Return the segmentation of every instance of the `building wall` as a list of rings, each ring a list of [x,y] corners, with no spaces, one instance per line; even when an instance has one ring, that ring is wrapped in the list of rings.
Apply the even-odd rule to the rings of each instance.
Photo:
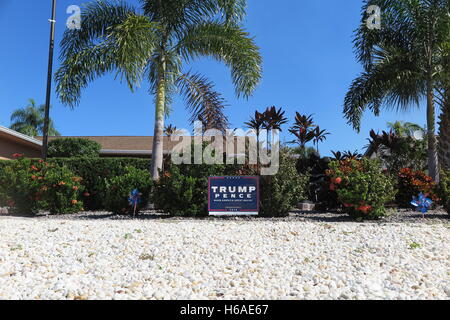
[[[39,158],[41,155],[41,150],[39,146],[32,145],[28,145],[22,142],[14,141],[10,140],[4,136],[0,136],[0,159],[13,159],[12,154],[17,153],[23,154],[27,157],[32,158]]]

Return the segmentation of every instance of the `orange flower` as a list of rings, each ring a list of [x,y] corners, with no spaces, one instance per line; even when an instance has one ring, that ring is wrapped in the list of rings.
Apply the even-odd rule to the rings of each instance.
[[[79,202],[77,200],[73,200],[70,202],[74,205],[75,205]]]
[[[59,186],[66,185],[66,183],[62,181],[60,182],[59,182],[58,186],[59,184]]]
[[[72,189],[76,191],[77,189],[78,191],[78,187],[77,186],[73,186],[73,188]]]
[[[342,183],[342,178],[341,177],[337,177],[334,181],[334,183],[339,185],[340,184]]]

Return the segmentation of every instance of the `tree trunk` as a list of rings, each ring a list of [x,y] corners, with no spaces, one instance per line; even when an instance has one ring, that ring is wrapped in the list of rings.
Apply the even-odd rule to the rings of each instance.
[[[152,156],[152,166],[151,171],[153,180],[158,180],[160,171],[163,167],[163,133],[164,127],[165,105],[166,92],[165,79],[165,62],[162,58],[160,70],[158,78],[156,97],[155,124],[153,141]]]
[[[438,154],[437,153],[437,141],[435,131],[435,116],[434,93],[433,82],[430,78],[427,82],[427,110],[428,148],[428,164],[429,176],[433,178],[435,182],[439,182]]]
[[[445,91],[441,108],[442,112],[439,118],[440,119],[439,124],[439,160],[441,168],[445,170],[450,170],[450,89]]]

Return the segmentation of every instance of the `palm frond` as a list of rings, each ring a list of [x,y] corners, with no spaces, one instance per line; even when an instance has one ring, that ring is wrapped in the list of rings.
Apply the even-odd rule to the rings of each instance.
[[[213,90],[213,84],[206,78],[198,74],[193,74],[187,73],[180,76],[177,82],[180,91],[184,97],[187,107],[191,114],[190,120],[192,124],[197,120],[202,122],[205,130],[212,129],[216,129],[225,132],[228,127],[228,119],[223,110],[225,107],[225,102],[221,95]]]
[[[188,61],[202,56],[209,56],[219,61],[223,62],[230,67],[231,71],[232,80],[235,86],[237,96],[249,97],[256,88],[260,81],[262,76],[262,59],[260,55],[259,50],[254,41],[247,32],[236,26],[226,25],[228,24],[211,22],[190,27],[180,40],[176,47],[179,53]]]

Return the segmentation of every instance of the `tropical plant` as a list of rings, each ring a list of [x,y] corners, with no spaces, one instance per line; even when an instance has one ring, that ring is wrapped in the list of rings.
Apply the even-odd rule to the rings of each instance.
[[[275,106],[272,106],[267,108],[263,114],[263,128],[266,130],[267,138],[266,137],[267,148],[270,149],[270,138],[272,130],[277,130],[282,131],[281,127],[282,125],[287,123],[288,121],[286,117],[284,116],[285,112],[280,108],[277,110]]]
[[[10,119],[11,123],[10,127],[11,129],[29,136],[34,137],[38,136],[43,134],[44,122],[44,117],[45,105],[36,106],[37,105],[34,99],[29,99],[29,103],[26,107],[15,110],[12,114]],[[54,136],[60,136],[60,133],[54,128],[53,121],[50,120],[49,125],[49,135]]]
[[[450,38],[449,0],[364,0],[363,12],[367,12],[369,6],[376,5],[380,7],[381,13],[382,29],[369,29],[366,24],[367,16],[363,15],[361,25],[354,36],[354,42],[358,60],[364,67],[364,72],[354,80],[346,96],[344,104],[344,113],[349,122],[355,129],[359,130],[361,118],[364,110],[368,108],[378,116],[382,108],[394,108],[404,111],[414,105],[418,105],[422,98],[426,98],[427,105],[428,165],[429,172],[433,179],[439,180],[435,128],[435,92],[446,73],[444,58],[445,50]]]
[[[319,153],[319,142],[322,142],[327,139],[327,136],[331,133],[329,133],[324,129],[325,130],[321,130],[319,126],[317,126],[314,131],[314,137],[313,141],[315,145],[316,143],[317,153]]]
[[[164,134],[169,137],[178,135],[180,132],[181,131],[177,129],[177,127],[171,124],[167,126],[166,126],[164,130]]]
[[[393,200],[395,195],[394,182],[390,175],[384,173],[378,160],[369,159],[365,158],[358,160],[348,158],[348,159],[340,161],[332,161],[329,165],[330,168],[327,172],[331,182],[329,187],[331,191],[335,191],[338,199],[343,206],[343,210],[352,217],[360,220],[365,219],[377,219],[387,214],[385,205]]]
[[[389,122],[387,123],[387,127],[394,132],[396,136],[404,137],[408,136],[409,137],[416,137],[418,132],[420,136],[420,137],[424,136],[427,130],[423,128],[419,125],[414,123],[408,122],[398,121],[394,121],[396,122]]]
[[[355,160],[361,160],[363,157],[364,156],[357,151],[359,150],[351,151],[350,150],[342,152],[338,151],[331,151],[334,157],[333,161],[334,160],[339,161],[350,159]]]
[[[441,174],[441,179],[438,188],[438,195],[440,198],[442,202],[445,211],[446,210],[450,215],[450,170],[446,171],[442,171]]]
[[[397,186],[398,192],[396,196],[396,203],[402,207],[410,208],[411,206],[410,202],[412,201],[413,197],[417,197],[421,192],[430,198],[436,203],[439,199],[435,192],[436,185],[431,177],[427,176],[423,171],[417,170],[413,170],[409,168],[403,168],[398,172],[397,177]]]
[[[380,134],[376,134],[374,130],[370,130],[370,137],[366,152],[366,156],[371,156],[376,155],[382,162],[389,171],[393,174],[397,174],[400,169],[407,167],[417,170],[423,170],[426,168],[427,156],[427,139],[416,139],[413,132],[406,134],[404,130],[395,127],[388,132],[384,131]],[[413,130],[416,132],[421,130]]]
[[[125,79],[131,89],[135,88],[144,77],[148,79],[151,93],[155,95],[155,125],[153,145],[152,172],[153,179],[158,179],[163,163],[163,140],[164,118],[174,94],[180,92],[184,95],[189,109],[198,115],[212,115],[214,110],[221,111],[223,107],[222,100],[212,91],[210,83],[202,76],[188,72],[182,72],[183,65],[203,56],[211,57],[226,64],[230,69],[237,96],[249,97],[261,80],[261,58],[258,48],[247,32],[239,26],[245,14],[246,0],[166,0],[162,1],[142,0],[139,10],[124,2],[98,1],[87,3],[81,13],[81,30],[67,30],[61,43],[61,66],[56,74],[57,92],[61,101],[73,107],[79,103],[81,90],[93,79],[114,70],[120,78]]]
[[[257,111],[255,111],[255,115],[249,121],[244,123],[244,125],[245,125],[252,130],[256,136],[257,148],[257,154],[256,152],[257,158],[257,166],[259,169],[259,160],[260,140],[260,134],[264,127],[265,118],[263,113],[261,113]]]
[[[298,112],[296,112],[295,122],[293,126],[288,131],[293,134],[296,138],[292,143],[298,143],[301,149],[305,149],[307,143],[315,139],[316,134],[315,130],[316,126],[311,115],[310,116],[302,115]]]

